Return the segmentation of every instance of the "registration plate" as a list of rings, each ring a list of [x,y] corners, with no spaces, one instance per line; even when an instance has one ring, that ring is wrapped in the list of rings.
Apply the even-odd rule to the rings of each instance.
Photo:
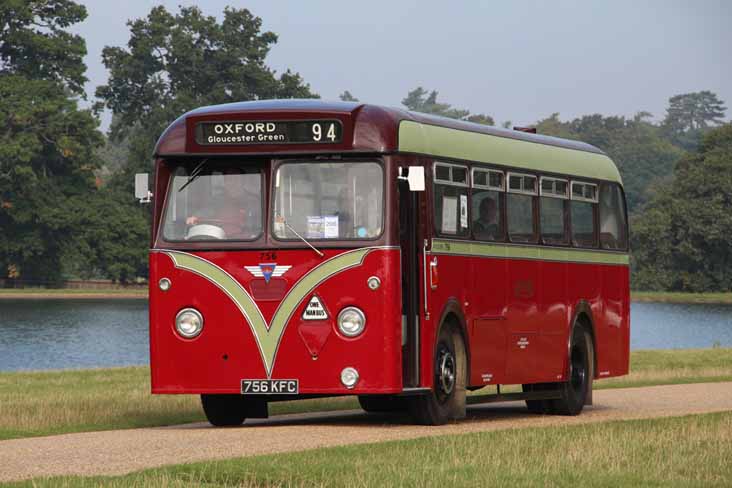
[[[299,383],[297,379],[243,379],[241,382],[241,394],[299,394]]]

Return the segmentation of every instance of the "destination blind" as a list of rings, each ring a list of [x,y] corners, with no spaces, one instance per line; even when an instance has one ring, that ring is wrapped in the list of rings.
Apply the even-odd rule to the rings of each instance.
[[[308,120],[306,121],[231,121],[201,122],[196,127],[196,142],[201,145],[245,145],[268,144],[334,144],[342,142],[343,131],[341,122],[337,120]]]

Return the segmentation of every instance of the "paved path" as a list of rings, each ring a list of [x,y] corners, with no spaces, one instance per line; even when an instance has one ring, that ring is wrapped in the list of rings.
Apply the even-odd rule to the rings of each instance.
[[[405,420],[386,416],[368,415],[359,410],[325,413],[289,415],[251,421],[240,428],[216,429],[202,423],[165,427],[70,434],[46,437],[0,441],[0,481],[16,480],[55,475],[103,475],[120,474],[161,465],[301,450],[323,447],[512,428],[567,425],[625,419],[660,417],[720,411],[732,411],[732,382],[686,385],[676,385],[594,391],[594,407],[589,407],[578,417],[541,416],[529,414],[522,402],[470,406],[466,420],[439,427],[404,425]]]

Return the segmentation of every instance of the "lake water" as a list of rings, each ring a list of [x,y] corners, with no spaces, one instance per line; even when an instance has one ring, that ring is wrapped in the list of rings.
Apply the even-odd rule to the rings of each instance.
[[[145,300],[115,300],[106,301],[98,300],[0,300],[0,370],[79,368],[148,364],[148,327],[147,304]],[[631,310],[631,349],[708,348],[717,343],[723,347],[732,347],[732,305],[699,305],[647,303],[633,303]]]

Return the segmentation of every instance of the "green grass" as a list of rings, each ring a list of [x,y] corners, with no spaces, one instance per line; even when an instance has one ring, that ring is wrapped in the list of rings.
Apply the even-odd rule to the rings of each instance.
[[[459,486],[570,486],[593,487],[640,486],[719,487],[732,485],[732,412],[670,418],[623,421],[567,426],[518,429],[318,449],[292,453],[196,463],[157,468],[114,477],[61,477],[31,480],[11,486],[57,487],[126,486],[148,487],[213,486],[275,487],[292,486],[398,486],[402,487]]]
[[[638,302],[684,303],[713,304],[732,304],[732,292],[708,293],[663,292],[650,292],[632,291],[631,296],[632,300]]]
[[[127,368],[33,372],[0,372],[0,439],[5,439],[89,431],[171,425],[204,420],[198,397],[193,395],[150,395],[149,367],[131,367]],[[686,383],[732,381],[732,348],[714,348],[694,350],[635,351],[631,353],[631,374],[625,377],[605,379],[595,383],[595,389]],[[291,413],[359,408],[356,398],[342,397],[272,403],[269,410],[272,415]],[[474,392],[479,395],[488,392],[488,388]]]

